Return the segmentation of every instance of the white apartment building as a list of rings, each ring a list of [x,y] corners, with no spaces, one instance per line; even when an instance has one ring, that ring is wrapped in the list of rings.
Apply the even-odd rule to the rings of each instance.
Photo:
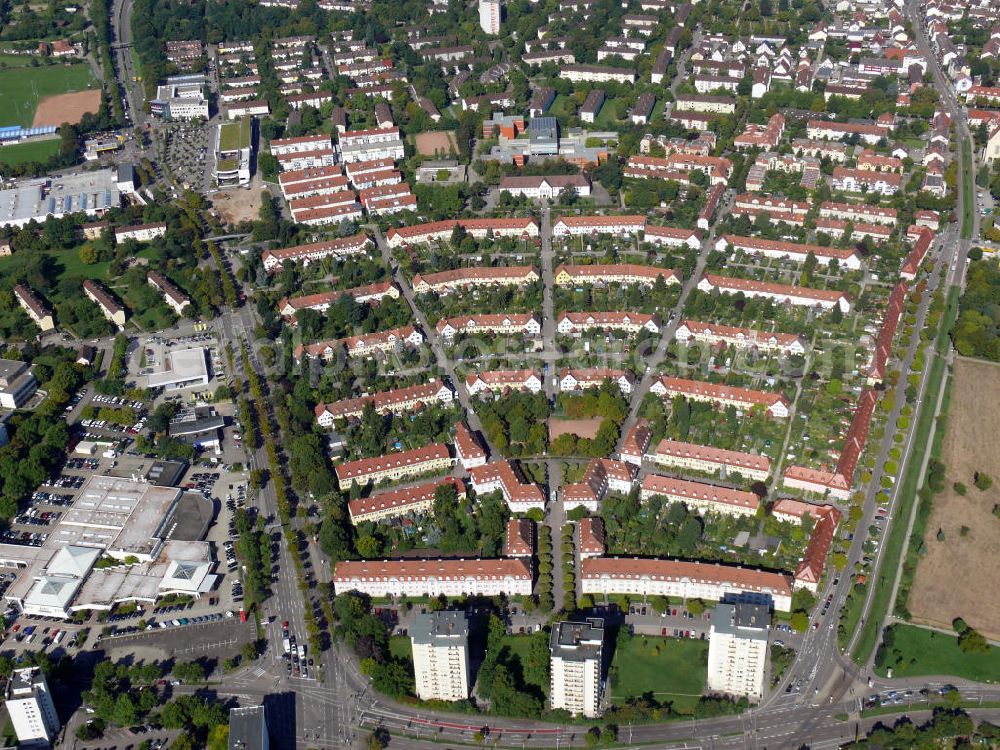
[[[467,699],[470,692],[468,642],[469,627],[465,613],[458,611],[430,612],[417,616],[410,629],[416,693],[420,699],[454,701]]]
[[[563,621],[555,624],[550,634],[550,704],[552,709],[565,709],[575,716],[597,717],[601,712],[601,684],[604,624],[602,618],[589,618],[584,622]]]
[[[359,561],[341,561],[336,564],[333,579],[335,594],[355,590],[373,597],[402,596],[420,597],[444,595],[450,597],[473,595],[485,596],[516,595],[530,595],[532,591],[532,574],[529,562],[522,558],[501,558],[497,559],[462,559]]]
[[[8,684],[5,699],[5,705],[15,731],[19,744],[26,745],[40,744],[45,746],[54,739],[61,727],[44,674],[40,669],[32,667],[14,671]]]
[[[767,607],[759,604],[738,603],[717,605],[712,615],[710,634],[707,676],[707,686],[709,690],[747,698],[753,701],[762,699],[765,675],[767,670],[768,634],[771,618]]]
[[[486,34],[494,35],[499,33],[501,24],[501,4],[500,0],[479,0],[478,8],[479,10],[479,22],[482,29]]]

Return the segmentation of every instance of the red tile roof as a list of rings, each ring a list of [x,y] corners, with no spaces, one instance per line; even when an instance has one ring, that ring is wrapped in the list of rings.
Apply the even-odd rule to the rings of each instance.
[[[349,509],[351,517],[355,518],[389,508],[403,508],[424,502],[434,497],[438,487],[447,486],[453,486],[460,497],[464,496],[466,492],[464,482],[460,479],[450,477],[409,487],[374,494],[366,498],[349,501]]]
[[[754,493],[723,487],[701,482],[690,481],[667,476],[647,474],[642,481],[642,491],[645,495],[649,494],[679,497],[688,499],[694,502],[716,503],[756,511],[760,503],[758,496]]]
[[[446,580],[456,580],[474,578],[486,580],[509,577],[530,581],[532,574],[528,563],[524,558],[465,559],[357,561],[341,561],[336,564],[333,578],[335,583],[345,584],[356,578],[366,581],[419,581],[431,578]]]
[[[784,575],[747,568],[708,563],[663,559],[600,557],[581,560],[581,575],[583,579],[599,579],[605,577],[613,579],[647,579],[669,581],[685,581],[730,586],[744,590],[791,597],[791,588],[788,578]]]
[[[655,454],[660,455],[710,462],[737,471],[742,468],[758,471],[770,472],[771,466],[770,460],[767,456],[759,455],[685,442],[663,439],[656,447]]]

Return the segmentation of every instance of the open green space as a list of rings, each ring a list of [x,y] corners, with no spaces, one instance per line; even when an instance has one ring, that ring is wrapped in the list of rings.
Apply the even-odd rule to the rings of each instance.
[[[692,713],[704,689],[709,645],[707,641],[637,635],[618,644],[612,662],[612,680],[611,692],[613,700],[620,701],[650,693],[661,703],[671,702],[675,713]]]
[[[14,125],[31,126],[39,99],[52,95],[80,91],[96,87],[96,82],[89,65],[82,63],[67,65],[57,65],[23,68],[11,70],[0,70],[0,106],[5,110],[0,125]]]
[[[0,52],[0,68],[27,67],[31,65],[31,61],[38,59],[32,55],[22,55]]]
[[[59,151],[61,141],[58,137],[44,140],[33,141],[0,147],[0,164],[11,167],[30,162],[45,162]]]
[[[537,687],[547,696],[549,692],[549,684],[540,684],[530,679],[531,671],[523,668],[528,664],[531,645],[531,637],[527,635],[508,635],[502,640],[502,645],[519,659],[525,678],[525,683],[529,685],[533,685]]]
[[[390,636],[389,643],[390,654],[395,658],[410,662],[412,661],[412,644],[409,636],[398,635]]]
[[[907,522],[917,495],[924,458],[931,445],[937,399],[946,370],[946,356],[950,342],[949,336],[957,315],[959,290],[956,285],[949,290],[935,343],[925,395],[921,405],[912,443],[913,447],[903,477],[896,518],[884,540],[884,561],[873,584],[874,588],[867,618],[862,626],[861,634],[851,654],[852,658],[861,665],[867,663],[877,645],[889,606],[897,570],[897,564],[904,552]]]
[[[620,117],[624,117],[627,109],[621,101],[609,98],[605,102],[602,108],[595,119],[594,127],[598,130],[617,130],[620,123]]]
[[[996,681],[1000,675],[1000,649],[993,647],[986,653],[965,653],[959,647],[956,635],[939,632],[911,625],[898,624],[894,626],[893,650],[899,652],[900,658],[893,669],[893,677],[938,676],[950,676],[979,682]],[[885,676],[885,669],[877,669],[880,675]]]

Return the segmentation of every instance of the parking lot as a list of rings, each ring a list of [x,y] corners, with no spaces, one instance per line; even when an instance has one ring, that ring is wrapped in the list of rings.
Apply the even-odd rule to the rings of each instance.
[[[204,182],[206,171],[212,165],[212,155],[209,151],[212,147],[210,126],[193,123],[168,123],[160,130],[163,161],[167,170],[186,188],[191,187],[200,189]]]

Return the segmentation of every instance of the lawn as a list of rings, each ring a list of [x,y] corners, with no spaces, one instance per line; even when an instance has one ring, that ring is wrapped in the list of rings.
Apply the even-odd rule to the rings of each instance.
[[[528,661],[531,643],[531,637],[527,635],[509,635],[504,638],[502,645],[518,658],[523,668]],[[532,684],[539,688],[547,697],[550,685],[534,683],[526,679],[526,684]]]
[[[6,112],[0,125],[14,125],[31,126],[38,100],[49,95],[81,91],[95,87],[96,82],[88,64],[79,63],[68,65],[56,65],[4,70],[0,71],[0,105]]]
[[[389,644],[390,654],[394,657],[408,662],[412,662],[412,645],[409,636],[395,635],[390,637]]]
[[[898,625],[894,627],[895,636],[894,649],[899,651],[902,658],[893,671],[893,677],[936,676],[951,676],[979,682],[996,681],[1000,672],[1000,649],[993,647],[985,654],[966,654],[958,648],[956,636],[909,625]]]
[[[594,127],[598,130],[617,130],[620,123],[620,117],[624,117],[627,113],[626,108],[621,100],[615,99],[607,99],[595,120]]]
[[[705,686],[708,649],[708,641],[637,635],[626,641],[624,646],[617,649],[612,662],[615,678],[610,691],[613,699],[619,701],[651,692],[659,702],[671,702],[676,713],[691,713]]]
[[[0,166],[6,165],[11,167],[30,162],[45,162],[58,152],[61,143],[61,139],[57,138],[21,143],[0,147]]]

